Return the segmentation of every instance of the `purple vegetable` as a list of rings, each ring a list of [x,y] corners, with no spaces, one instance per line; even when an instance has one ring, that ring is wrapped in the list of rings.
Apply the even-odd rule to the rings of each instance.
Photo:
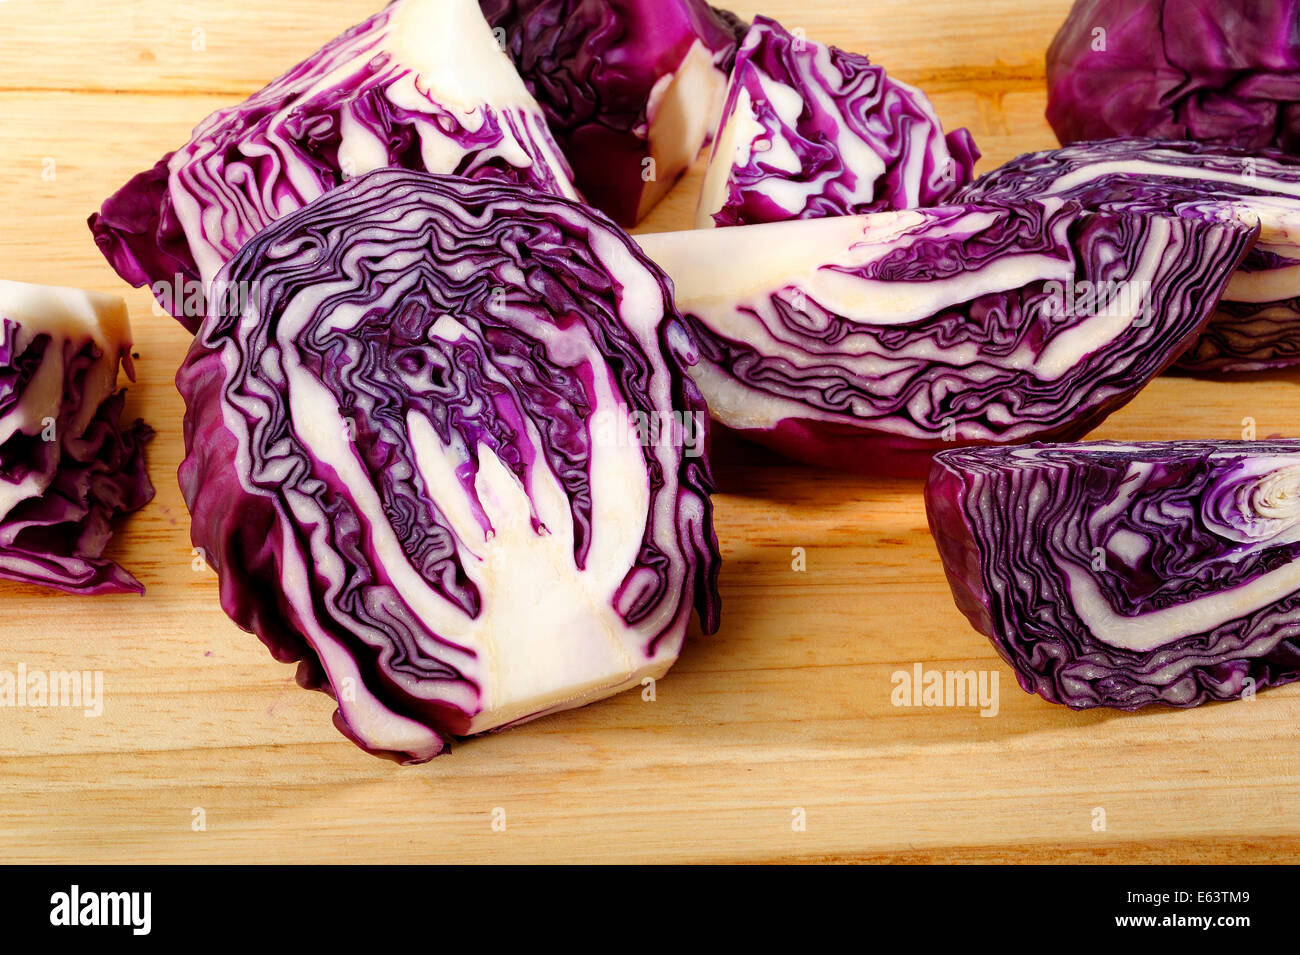
[[[665,278],[612,222],[578,203],[515,186],[383,169],[363,176],[272,225],[249,241],[221,274],[232,286],[258,290],[241,311],[216,302],[176,380],[187,407],[181,486],[192,515],[192,537],[220,576],[222,606],[239,625],[257,633],[280,661],[300,660],[299,680],[336,697],[338,728],[367,750],[417,763],[445,751],[451,738],[481,733],[604,697],[665,674],[680,651],[694,601],[706,631],[716,629],[718,552],[712,525],[703,404],[679,363],[688,342]]]
[[[720,108],[730,66],[744,24],[732,14],[715,10],[702,0],[481,0],[482,8],[539,103],[574,170],[577,185],[590,202],[627,227],[636,223],[664,196],[706,145]]]
[[[1199,141],[1255,149],[1273,146],[1294,153],[1300,150],[1300,0],[1077,0],[1047,53],[1048,100],[1047,117],[1062,143],[1130,136]]]
[[[807,40],[766,17],[756,17],[737,54],[697,214],[696,227],[729,226],[939,205],[970,180],[980,154],[967,130],[959,129],[946,136],[931,103],[921,91],[894,79],[863,56]]]
[[[952,450],[936,455],[926,493],[929,521],[959,608],[1014,668],[1024,689],[1076,709],[1101,706],[1133,709],[1153,703],[1186,706],[1241,697],[1300,677],[1300,442],[1219,442],[1107,443]]]
[[[150,285],[160,303],[193,332],[204,314],[204,293],[219,269],[256,231],[354,176],[376,168],[396,166],[527,185],[557,195],[575,197],[569,171],[539,109],[494,38],[474,0],[399,0],[339,37],[238,106],[216,112],[197,127],[190,142],[126,184],[88,221],[98,245],[120,276],[135,286]]]
[[[691,372],[717,421],[790,456],[822,466],[901,474],[925,474],[932,452],[956,444],[1004,444],[1042,438],[1077,439],[1130,399],[1195,340],[1256,233],[1238,224],[1166,217],[1083,212],[1075,203],[1050,200],[1016,207],[960,206],[643,236],[637,241],[674,281],[677,303],[699,341],[700,358]]]
[[[1147,139],[1118,139],[1070,146],[1022,156],[982,177],[959,193],[956,202],[1020,202],[1048,196],[1078,200],[1090,209],[1174,214],[1208,221],[1235,220],[1261,229],[1260,239],[1228,286],[1222,302],[1196,345],[1179,360],[1179,367],[1193,371],[1249,371],[1300,364],[1300,160],[1274,151],[1259,153],[1228,147]]]
[[[143,447],[153,432],[140,421],[121,427],[124,392],[117,391],[118,370],[124,361],[129,376],[131,336],[125,304],[120,298],[77,290],[0,281],[0,577],[85,594],[145,591],[138,580],[103,555],[116,517],[144,506],[155,493],[145,470]]]

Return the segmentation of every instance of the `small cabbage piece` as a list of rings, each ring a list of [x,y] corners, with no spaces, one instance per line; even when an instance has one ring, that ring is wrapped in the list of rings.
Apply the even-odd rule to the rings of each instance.
[[[1018,202],[1053,196],[1077,200],[1092,210],[1162,213],[1209,220],[1232,219],[1261,229],[1260,238],[1226,288],[1223,299],[1201,338],[1177,363],[1188,371],[1250,371],[1300,364],[1300,160],[1275,151],[1257,152],[1220,146],[1139,138],[1088,142],[1022,156],[980,178],[957,194],[955,202]]]
[[[192,539],[219,574],[222,606],[239,625],[256,633],[281,661],[300,660],[299,681],[336,697],[338,728],[369,751],[416,763],[440,754],[450,741],[586,703],[664,675],[679,654],[694,601],[708,632],[718,625],[717,554],[704,443],[707,414],[678,357],[690,346],[665,278],[611,221],[580,204],[520,187],[389,169],[365,175],[281,219],[248,242],[223,273],[233,287],[256,288],[255,298],[217,300],[176,379],[187,406],[181,487],[192,515]]]
[[[862,55],[850,53],[789,33],[775,20],[757,16],[737,53],[697,212],[696,227],[729,226],[939,205],[970,180],[980,154],[967,130],[959,129],[946,135],[929,99],[920,90],[892,78]]]
[[[1046,115],[1061,143],[1131,136],[1198,141],[1256,149],[1273,146],[1295,154],[1300,148],[1300,0],[1077,0],[1047,53],[1048,104]]]
[[[1084,212],[1076,203],[1050,200],[1016,207],[956,206],[641,236],[642,247],[673,279],[678,303],[698,341],[699,357],[691,372],[717,422],[809,464],[866,471],[925,475],[932,452],[959,444],[1005,444],[1041,438],[1068,440],[1080,437],[1132,397],[1194,341],[1256,233],[1238,224],[1154,216]]]
[[[116,516],[142,508],[155,494],[145,469],[143,447],[153,432],[140,420],[123,427],[121,421],[125,393],[116,389],[121,364],[131,376],[131,335],[125,303],[119,298],[80,290],[0,280],[0,577],[86,594],[144,591],[139,581],[103,554]]]
[[[574,170],[577,186],[591,203],[627,227],[635,224],[666,194],[707,143],[720,110],[729,69],[745,25],[731,13],[715,10],[702,0],[481,0],[483,12],[514,60],[526,83],[545,111],[551,127]]]
[[[1024,689],[1073,708],[1106,707],[1133,709],[1157,702],[1186,708],[1210,700],[1227,700],[1300,679],[1300,441],[1109,443],[948,450],[935,456],[926,492],[928,519],[958,606],[1015,670]]]
[[[474,0],[398,0],[340,36],[239,105],[213,113],[196,128],[191,141],[127,183],[88,221],[98,246],[120,276],[135,286],[149,285],[161,305],[194,332],[205,313],[205,294],[218,269],[257,231],[350,178],[376,168],[394,166],[524,184],[557,195],[575,197],[568,167],[546,125],[544,116],[499,46]]]

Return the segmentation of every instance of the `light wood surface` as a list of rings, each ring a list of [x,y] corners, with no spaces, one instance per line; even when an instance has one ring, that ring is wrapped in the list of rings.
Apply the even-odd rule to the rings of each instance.
[[[210,110],[233,103],[373,9],[377,0],[242,2],[11,0],[0,2],[0,276],[123,293],[130,304],[140,358],[128,405],[158,430],[149,455],[158,498],[121,529],[112,551],[147,584],[148,596],[86,599],[0,582],[0,666],[104,671],[104,715],[53,709],[0,709],[0,860],[9,861],[1056,861],[1294,861],[1300,846],[1300,686],[1262,694],[1256,701],[1181,711],[1076,714],[1022,693],[991,647],[955,610],[925,524],[919,484],[814,472],[731,441],[717,447],[717,529],[723,547],[723,630],[713,638],[694,637],[651,703],[634,693],[456,747],[453,755],[409,769],[363,755],[331,727],[332,701],[296,687],[291,672],[221,613],[213,576],[192,570],[187,514],[176,485],[183,407],[171,381],[189,338],[172,320],[154,316],[147,292],[124,287],[97,253],[83,222],[104,197],[173,146]],[[991,165],[1054,142],[1044,119],[1043,53],[1068,0],[769,0],[761,9],[818,39],[860,51],[930,93],[946,123],[971,128]],[[1300,373],[1276,373],[1226,381],[1162,378],[1095,434],[1120,439],[1240,437],[1243,418],[1254,418],[1259,435],[1297,435]],[[891,675],[918,662],[931,669],[992,669],[1000,674],[1000,712],[988,719],[971,709],[894,708]],[[644,225],[658,231],[689,224],[699,168]],[[807,571],[791,570],[794,548],[805,548]]]

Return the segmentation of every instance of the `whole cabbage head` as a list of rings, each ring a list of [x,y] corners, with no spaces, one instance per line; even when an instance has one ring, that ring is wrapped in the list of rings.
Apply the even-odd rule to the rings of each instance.
[[[339,729],[369,751],[416,763],[442,753],[451,741],[583,704],[663,676],[679,654],[694,604],[709,632],[718,625],[717,546],[712,527],[704,407],[680,362],[690,346],[665,278],[614,223],[585,206],[524,187],[389,169],[364,175],[274,223],[251,239],[222,272],[225,288],[252,288],[250,297],[217,299],[176,379],[187,406],[181,487],[192,515],[192,537],[219,575],[222,606],[237,624],[258,634],[280,661],[300,661],[299,680],[335,696]]]

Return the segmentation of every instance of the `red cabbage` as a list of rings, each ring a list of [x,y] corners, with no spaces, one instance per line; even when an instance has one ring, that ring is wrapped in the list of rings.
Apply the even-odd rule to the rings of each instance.
[[[1047,53],[1048,119],[1062,143],[1130,136],[1199,141],[1255,149],[1273,146],[1294,153],[1300,150],[1300,0],[1077,0]]]
[[[1073,708],[1110,707],[1133,709],[1156,702],[1187,708],[1209,700],[1229,700],[1300,678],[1300,442],[1187,442],[1120,444],[1109,442],[952,450],[936,455],[926,493],[928,518],[959,608],[1015,670],[1024,689]]]
[[[1090,209],[1174,214],[1213,221],[1230,219],[1261,228],[1261,237],[1229,284],[1223,299],[1201,338],[1177,363],[1189,371],[1249,371],[1300,364],[1300,160],[1275,151],[1256,152],[1228,147],[1147,139],[1118,139],[1078,144],[1025,155],[985,175],[959,193],[955,201],[1013,203],[1049,196],[1078,200]]]
[[[924,475],[933,451],[959,444],[997,444],[1080,437],[1128,400],[1198,338],[1216,302],[1256,234],[1240,224],[1154,216],[1084,212],[1076,203],[1049,200],[1015,207],[959,206],[642,236],[637,241],[674,281],[677,301],[698,341],[700,356],[691,372],[717,422],[809,464],[867,471]]]
[[[396,166],[527,185],[553,194],[574,197],[569,170],[538,108],[497,43],[474,0],[398,0],[342,35],[237,106],[214,113],[196,128],[191,141],[127,183],[88,222],[98,245],[120,276],[135,286],[150,285],[161,304],[193,332],[203,317],[203,293],[222,264],[259,229],[356,175],[379,167]]]
[[[929,99],[919,90],[892,78],[866,57],[814,42],[789,32],[773,19],[756,17],[737,54],[697,214],[696,227],[729,226],[940,205],[971,178],[979,153],[967,129],[945,134]]]
[[[706,145],[719,111],[736,42],[746,27],[734,15],[711,8],[704,0],[480,0],[485,15],[504,42],[526,83],[545,111],[550,125],[574,170],[577,185],[590,202],[625,226],[635,225],[666,194]]]
[[[445,750],[450,741],[598,699],[663,675],[679,654],[694,601],[706,631],[718,625],[717,546],[712,528],[703,403],[680,364],[689,344],[666,279],[614,223],[583,205],[517,186],[382,169],[358,178],[271,225],[252,239],[221,272],[227,288],[255,288],[248,301],[216,300],[176,380],[187,407],[181,486],[192,515],[192,536],[220,577],[222,607],[240,626],[257,633],[280,661],[300,660],[299,681],[335,696],[339,729],[366,749],[407,761],[424,761]]]
[[[117,390],[118,369],[124,362],[129,376],[131,336],[125,304],[120,298],[77,290],[0,281],[0,577],[86,594],[144,591],[138,580],[104,555],[116,516],[142,508],[155,493],[145,470],[143,447],[153,432],[139,420],[124,427],[121,421],[125,393]]]

